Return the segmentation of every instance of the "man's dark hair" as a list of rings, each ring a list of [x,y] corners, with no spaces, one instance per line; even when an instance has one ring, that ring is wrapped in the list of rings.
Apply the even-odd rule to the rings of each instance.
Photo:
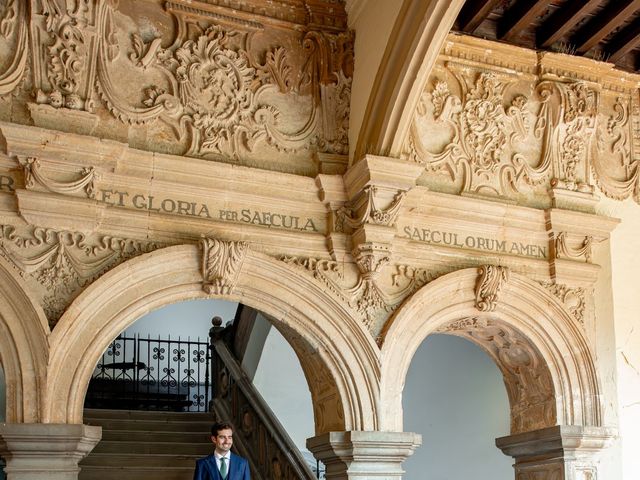
[[[211,436],[216,437],[217,437],[220,430],[229,429],[233,431],[233,427],[231,423],[222,421],[223,422],[217,422],[212,425],[211,430]]]

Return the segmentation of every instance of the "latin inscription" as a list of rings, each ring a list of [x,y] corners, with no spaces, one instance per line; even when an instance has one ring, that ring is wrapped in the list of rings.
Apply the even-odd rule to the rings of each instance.
[[[12,193],[15,191],[14,180],[12,177],[4,175],[0,175],[0,191],[8,192]]]
[[[500,253],[538,258],[547,258],[547,248],[538,245],[519,242],[511,242],[504,240],[499,240],[485,237],[469,235],[464,236],[457,233],[407,226],[404,229],[405,236],[409,239],[431,244],[451,246],[452,247],[473,249],[489,251]]]
[[[174,214],[239,223],[246,223],[260,226],[302,231],[318,232],[313,219],[286,214],[248,209],[234,210],[218,210],[210,208],[207,204],[199,202],[193,202],[182,199],[139,194],[131,195],[128,191],[110,190],[101,190],[100,200],[111,205],[121,207],[132,207],[136,209],[168,214]]]

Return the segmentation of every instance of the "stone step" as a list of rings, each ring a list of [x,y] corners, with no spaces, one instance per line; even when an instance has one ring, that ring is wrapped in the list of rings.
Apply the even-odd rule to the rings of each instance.
[[[133,466],[121,467],[109,467],[83,466],[79,475],[79,480],[140,480],[144,479],[163,480],[193,480],[194,468],[163,467],[159,468],[151,467],[137,467]]]
[[[210,442],[206,443],[202,442],[198,443],[172,442],[150,442],[128,441],[108,441],[102,440],[92,451],[93,454],[118,454],[124,452],[141,455],[152,454],[195,455],[199,457],[205,456],[213,452],[213,446]]]
[[[112,418],[106,419],[89,419],[84,419],[84,424],[100,426],[105,430],[128,430],[151,431],[174,432],[199,432],[210,435],[209,424],[205,422],[189,421],[177,421],[169,419],[144,420],[130,419],[129,418],[121,419]]]
[[[116,441],[147,442],[189,443],[198,443],[211,444],[210,439],[210,431],[202,432],[186,432],[164,431],[150,431],[128,430],[103,430],[102,435],[102,441]]]
[[[139,480],[143,479],[164,480],[192,480],[195,460],[211,453],[213,447],[210,441],[210,427],[215,417],[209,413],[164,412],[88,409],[84,413],[84,423],[103,427],[102,439],[90,454],[80,462],[81,470],[79,480]]]
[[[80,467],[89,466],[112,467],[142,468],[175,467],[195,469],[195,463],[197,459],[203,457],[200,455],[144,454],[118,453],[95,453],[88,456],[80,462]]]

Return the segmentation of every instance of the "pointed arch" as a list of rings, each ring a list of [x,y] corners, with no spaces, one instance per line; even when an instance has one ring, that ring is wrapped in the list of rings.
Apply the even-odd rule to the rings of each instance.
[[[5,375],[7,401],[6,406],[6,422],[11,423],[36,423],[41,421],[41,408],[44,402],[43,394],[47,370],[49,326],[43,308],[31,298],[25,282],[20,277],[11,263],[0,256],[0,359]]]
[[[500,349],[517,345],[520,353],[511,351],[506,353],[525,355],[525,364],[538,363],[540,376],[549,375],[549,401],[553,403],[545,412],[539,412],[540,418],[538,425],[518,423],[519,406],[511,404],[512,431],[525,431],[552,425],[601,426],[600,388],[591,349],[578,322],[553,295],[536,283],[523,276],[512,273],[499,292],[499,300],[492,312],[482,312],[475,307],[478,272],[474,267],[445,275],[428,284],[407,300],[390,321],[383,338],[381,376],[381,404],[385,406],[381,416],[382,429],[402,430],[402,390],[409,365],[418,347],[429,334],[437,332],[461,335],[478,344],[493,357],[505,376],[505,382],[512,403],[512,389],[521,390],[526,398],[540,398],[535,390],[539,385],[525,380],[517,368],[513,378],[508,378]],[[528,405],[540,409],[544,406],[542,400],[539,405]]]
[[[333,430],[365,430],[377,428],[379,369],[379,351],[369,331],[311,277],[284,263],[262,254],[248,250],[237,275],[237,281],[231,293],[218,297],[243,303],[262,311],[272,318],[296,351],[308,378],[313,400],[317,433]],[[101,277],[83,292],[69,307],[52,333],[51,342],[52,348],[48,389],[51,400],[46,411],[48,422],[81,423],[85,393],[93,370],[100,356],[114,338],[129,325],[148,312],[170,303],[204,297],[201,263],[202,253],[196,245],[183,245],[162,249],[127,261]]]

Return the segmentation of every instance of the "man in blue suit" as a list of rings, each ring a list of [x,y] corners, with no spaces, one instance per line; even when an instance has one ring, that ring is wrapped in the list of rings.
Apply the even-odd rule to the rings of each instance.
[[[233,427],[228,422],[216,422],[211,429],[211,440],[215,447],[213,454],[196,461],[196,467],[194,475],[194,480],[250,480],[250,470],[247,460],[230,452],[233,442]]]

